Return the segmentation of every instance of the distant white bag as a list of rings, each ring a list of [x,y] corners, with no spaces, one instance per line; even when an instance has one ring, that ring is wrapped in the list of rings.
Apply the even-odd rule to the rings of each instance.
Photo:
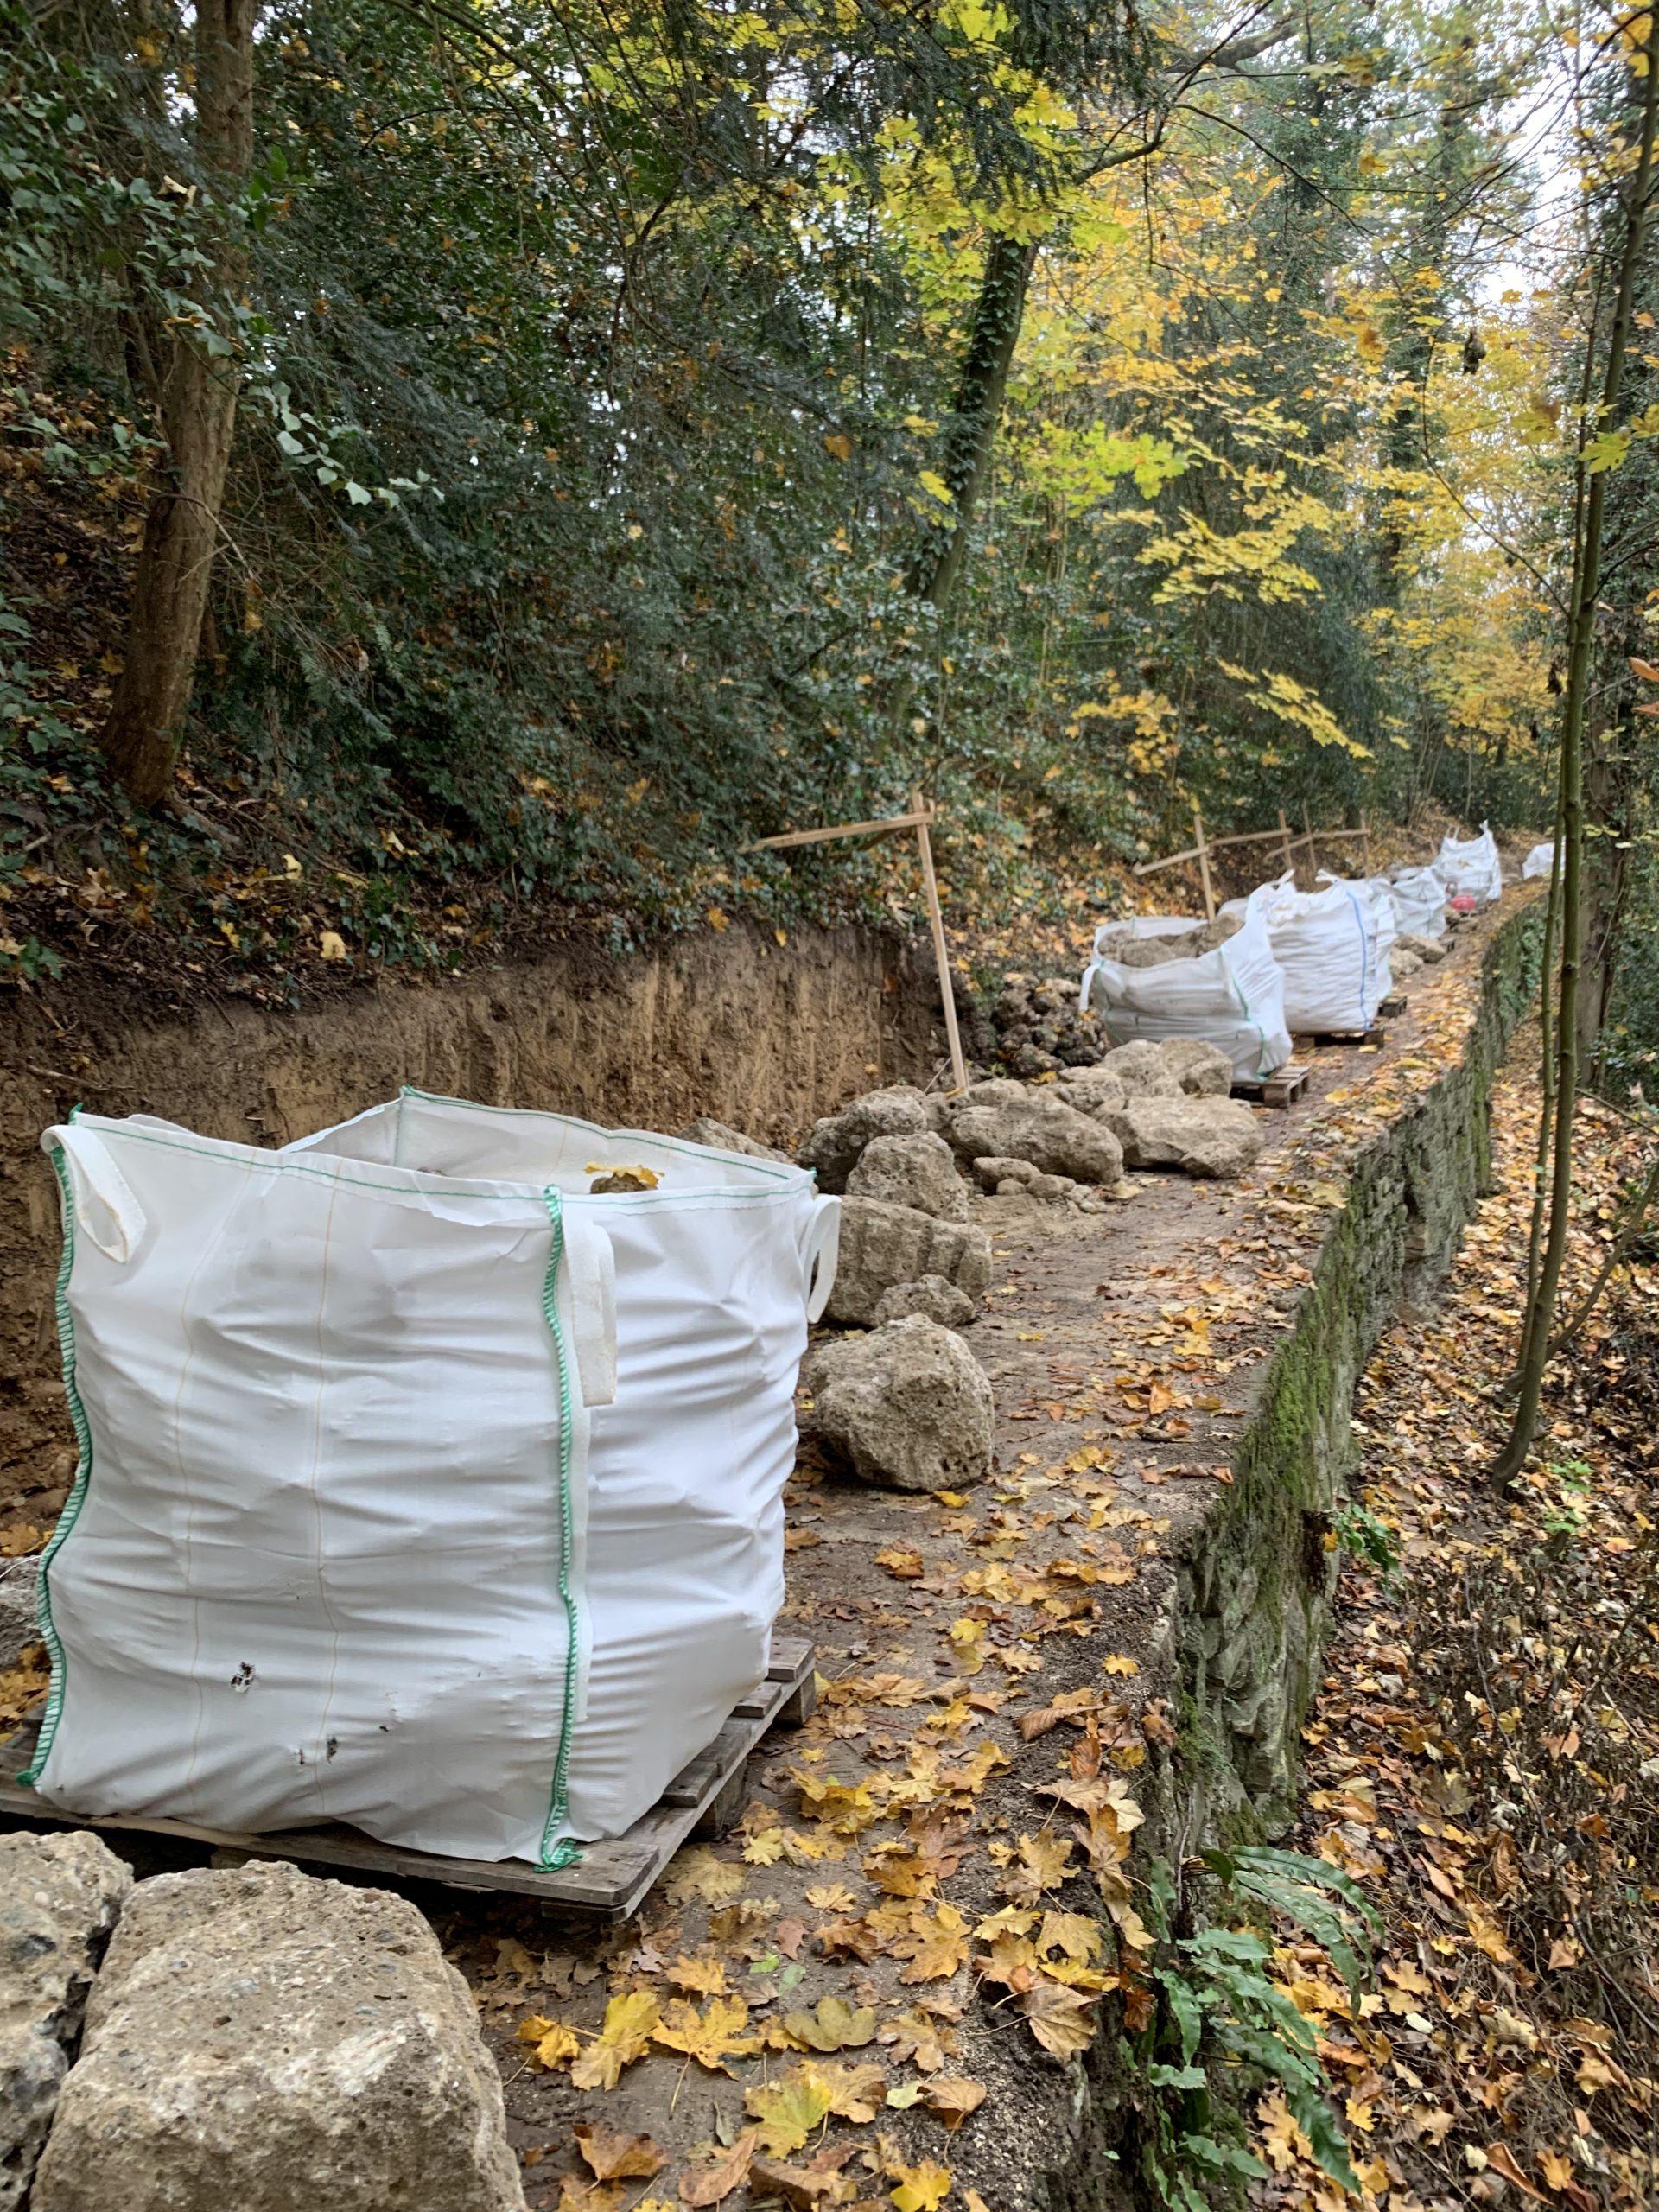
[[[1313,893],[1300,893],[1287,878],[1251,895],[1262,901],[1273,952],[1284,975],[1285,1019],[1292,1033],[1363,1032],[1373,1026],[1377,1007],[1392,988],[1388,954],[1394,939],[1392,903],[1378,897],[1373,885],[1330,879]]]
[[[1448,895],[1468,894],[1483,906],[1499,899],[1503,887],[1500,860],[1495,841],[1487,824],[1483,823],[1481,835],[1473,840],[1461,841],[1449,836],[1444,838],[1434,866],[1447,887]]]
[[[551,1116],[501,1112],[412,1094],[277,1154],[203,1138],[154,1120],[83,1117],[47,1134],[64,1192],[67,1239],[58,1307],[82,1465],[42,1569],[42,1620],[54,1682],[31,1778],[44,1800],[84,1814],[148,1812],[251,1831],[345,1820],[385,1840],[453,1855],[558,1863],[578,1840],[619,1833],[649,1807],[764,1672],[782,1589],[782,1489],[795,1453],[792,1399],[810,1308],[829,1294],[837,1208],[792,1166]],[[649,1165],[662,1179],[653,1192],[590,1197],[588,1166]]]
[[[1413,934],[1436,939],[1446,933],[1446,883],[1434,866],[1399,868],[1390,880],[1400,935]]]
[[[1080,1003],[1098,1014],[1113,1044],[1177,1037],[1203,1039],[1228,1054],[1236,1079],[1249,1080],[1267,1076],[1289,1058],[1292,1046],[1285,1027],[1282,981],[1260,913],[1249,910],[1240,930],[1227,943],[1198,957],[1147,969],[1128,968],[1102,954],[1102,940],[1125,927],[1122,922],[1105,925],[1096,934],[1094,957],[1083,978]],[[1193,917],[1141,917],[1130,925],[1133,935],[1148,937],[1175,934],[1199,925]]]
[[[1522,874],[1523,880],[1541,877],[1548,878],[1553,874],[1555,846],[1553,841],[1537,843],[1528,852],[1522,865]]]

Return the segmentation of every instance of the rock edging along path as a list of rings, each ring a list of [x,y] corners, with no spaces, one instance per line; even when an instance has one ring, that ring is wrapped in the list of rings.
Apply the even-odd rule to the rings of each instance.
[[[530,2204],[734,2203],[780,2194],[791,2204],[1090,2208],[1126,2201],[1114,2175],[1125,2086],[1114,2072],[1119,2005],[1140,1986],[1138,1885],[1154,1856],[1174,1865],[1205,1841],[1276,1833],[1294,1804],[1296,1737],[1314,1681],[1332,1589],[1353,1383],[1387,1315],[1431,1294],[1487,1175],[1489,1087],[1535,986],[1541,905],[1516,897],[1461,935],[1454,957],[1420,978],[1385,1050],[1322,1054],[1307,1102],[1270,1119],[1271,1140],[1248,1185],[1147,1179],[1103,1217],[1043,1206],[1011,1192],[973,1202],[996,1251],[987,1312],[965,1334],[997,1391],[998,1474],[971,1491],[910,1497],[831,1478],[805,1457],[791,1495],[789,1627],[817,1640],[827,1690],[814,1721],[755,1755],[748,1808],[728,1841],[683,1853],[633,1924],[597,1942],[511,1903],[433,1906],[502,2062]],[[594,2158],[594,2127],[647,2140],[611,2178]]]

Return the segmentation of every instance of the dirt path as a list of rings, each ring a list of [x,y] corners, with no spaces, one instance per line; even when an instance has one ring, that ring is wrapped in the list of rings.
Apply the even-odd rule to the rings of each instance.
[[[998,1477],[969,1498],[903,1497],[802,1467],[791,1491],[789,1629],[814,1639],[827,1692],[817,1718],[753,1756],[747,1810],[728,1843],[685,1853],[628,1929],[599,1942],[517,1905],[431,1903],[450,1952],[472,1980],[501,2061],[531,2205],[575,2199],[594,2180],[572,2147],[578,2120],[650,2138],[665,2160],[655,2176],[601,2185],[605,2212],[650,2197],[711,2201],[752,2154],[824,2170],[765,2183],[804,2204],[903,2197],[900,2212],[918,2212],[948,2168],[956,2202],[1022,2203],[1077,2140],[1071,2075],[1058,2059],[1092,2035],[1092,1999],[1116,1980],[1096,1917],[1135,1818],[1177,1731],[1171,1587],[1228,1467],[1265,1362],[1292,1319],[1340,1188],[1325,1184],[1373,1116],[1433,1077],[1441,1034],[1461,1035],[1489,924],[1466,931],[1452,959],[1414,979],[1414,1006],[1380,1050],[1324,1050],[1302,1102],[1267,1116],[1271,1140],[1249,1183],[1224,1185],[1139,1175],[1132,1200],[1096,1217],[1005,1198],[976,1202],[998,1256],[991,1299],[968,1335],[998,1398]],[[614,2087],[578,2088],[567,2059],[547,2068],[518,2034],[527,2017],[574,2030],[592,2082],[613,2050]],[[1051,2051],[1024,2018],[1020,1959],[1035,1960]],[[713,2063],[643,2038],[654,2020]],[[1080,1784],[1095,1817],[1042,1792]]]

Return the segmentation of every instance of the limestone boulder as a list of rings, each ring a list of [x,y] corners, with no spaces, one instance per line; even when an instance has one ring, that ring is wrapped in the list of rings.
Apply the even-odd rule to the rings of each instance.
[[[944,1221],[966,1221],[969,1217],[968,1196],[950,1146],[938,1135],[925,1133],[877,1136],[867,1145],[847,1179],[846,1194],[912,1208]]]
[[[977,1224],[941,1221],[916,1209],[850,1195],[843,1199],[841,1213],[839,1256],[826,1319],[863,1328],[874,1325],[880,1300],[887,1291],[937,1275],[964,1294],[976,1310],[990,1286],[991,1253],[988,1235]]]
[[[1163,1040],[1158,1048],[1184,1094],[1192,1096],[1228,1097],[1233,1079],[1232,1064],[1225,1052],[1206,1040],[1194,1038],[1173,1038]]]
[[[134,1883],[131,1870],[94,1836],[83,1831],[41,1835],[30,1832],[0,1834],[0,2212],[13,2212],[28,2193],[80,2035],[87,1997],[112,1929]]]
[[[842,1464],[864,1482],[913,1492],[964,1488],[988,1477],[994,1465],[995,1405],[990,1383],[976,1359],[954,1331],[914,1313],[863,1336],[826,1344],[810,1354],[802,1376],[812,1400],[802,1424]]]
[[[1425,964],[1420,956],[1396,942],[1390,950],[1390,970],[1392,980],[1396,983],[1421,970]]]
[[[976,1311],[974,1300],[955,1285],[937,1275],[927,1275],[914,1282],[898,1285],[884,1293],[876,1304],[874,1319],[878,1326],[919,1313],[941,1326],[961,1329],[974,1319]]]
[[[1110,1120],[1122,1144],[1125,1164],[1136,1168],[1170,1168],[1198,1178],[1230,1178],[1245,1173],[1259,1155],[1264,1141],[1255,1117],[1244,1103],[1223,1097],[1134,1099]]]
[[[1020,1193],[1046,1203],[1053,1203],[1075,1197],[1082,1187],[1071,1178],[1046,1174],[1024,1160],[993,1157],[976,1159],[973,1163],[974,1176],[985,1192],[1004,1195]]]
[[[679,1141],[790,1164],[787,1154],[762,1143],[727,1125],[709,1117],[701,1117],[690,1123],[679,1132]]]
[[[1175,1097],[1183,1094],[1179,1077],[1160,1043],[1141,1039],[1115,1048],[1105,1055],[1099,1065],[1117,1077],[1129,1102],[1149,1097]]]
[[[817,1121],[797,1155],[799,1165],[816,1170],[820,1190],[837,1194],[845,1190],[848,1178],[867,1145],[878,1135],[924,1134],[933,1127],[933,1113],[923,1093],[915,1086],[894,1085],[864,1095],[838,1113]]]
[[[1428,966],[1437,965],[1446,958],[1448,949],[1444,941],[1412,932],[1404,932],[1395,939],[1395,950],[1404,950]]]
[[[1127,1103],[1128,1094],[1119,1076],[1103,1064],[1089,1067],[1065,1070],[1058,1080],[1055,1095],[1067,1105],[1096,1117],[1105,1112],[1118,1109]]]
[[[386,1892],[315,1879],[278,1862],[223,1872],[202,1870],[155,1878],[131,1893],[89,2004],[80,2058],[66,2081],[31,2199],[32,2212],[524,2212],[517,2162],[506,2141],[501,2081],[480,2035],[471,1995],[415,1906]]]
[[[40,1560],[35,1555],[5,1562],[0,1572],[0,1673],[16,1667],[23,1650],[39,1640],[36,1610]]]
[[[1023,1092],[1020,1098],[1004,1104],[970,1107],[953,1116],[947,1135],[959,1157],[970,1161],[983,1157],[1022,1159],[1045,1173],[1085,1183],[1113,1185],[1122,1177],[1122,1160],[1120,1143],[1109,1126],[1064,1102],[1056,1087]]]

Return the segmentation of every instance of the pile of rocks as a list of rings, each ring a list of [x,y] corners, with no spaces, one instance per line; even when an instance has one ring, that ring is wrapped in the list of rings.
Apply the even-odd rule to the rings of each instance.
[[[165,1875],[135,1885],[130,1869],[90,1834],[0,1834],[0,2071],[12,2092],[0,2105],[0,2212],[29,2202],[31,2212],[291,2212],[312,2205],[351,2212],[419,2203],[425,2212],[524,2212],[518,2163],[506,2139],[502,2083],[480,2037],[470,1994],[416,1907],[392,1894],[316,1879],[281,1863]]]
[[[1009,975],[991,1011],[991,1026],[995,1034],[995,1061],[1014,1075],[1029,1077],[1055,1071],[1061,1067],[1093,1065],[1110,1046],[1096,1013],[1079,1010],[1079,982],[1066,977],[1039,979]]]
[[[1217,1048],[1196,1039],[1124,1045],[1035,1085],[995,1077],[944,1099],[899,1084],[870,1093],[816,1123],[797,1154],[825,1191],[842,1196],[840,1256],[825,1320],[871,1334],[819,1344],[806,1362],[804,1427],[835,1459],[863,1478],[908,1490],[962,1489],[991,1471],[995,1410],[988,1382],[957,1332],[972,1323],[990,1286],[991,1251],[988,1231],[971,1218],[970,1191],[1098,1212],[1125,1193],[1124,1168],[1167,1168],[1205,1178],[1238,1175],[1253,1164],[1262,1141],[1255,1114],[1230,1098],[1231,1064]]]
[[[1223,915],[1185,930],[1157,936],[1137,935],[1133,924],[1126,923],[1121,928],[1103,930],[1096,939],[1099,954],[1121,966],[1134,969],[1146,969],[1203,957],[1230,939],[1243,926],[1242,915]]]

